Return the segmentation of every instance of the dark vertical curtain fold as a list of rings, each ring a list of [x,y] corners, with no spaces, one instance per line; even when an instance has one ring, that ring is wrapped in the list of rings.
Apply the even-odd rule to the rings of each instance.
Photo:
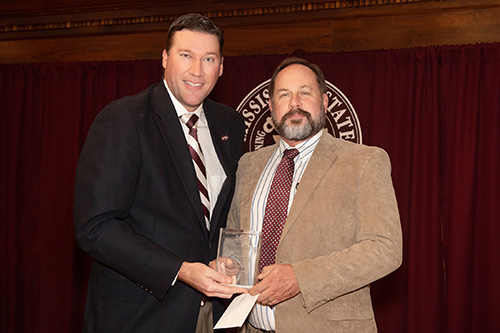
[[[500,200],[500,80],[500,44],[472,45],[342,53],[294,53],[320,65],[327,79],[341,90],[352,103],[360,120],[364,143],[385,148],[391,157],[393,179],[401,215],[404,237],[404,261],[401,269],[373,284],[372,294],[380,332],[491,332],[500,330],[500,311],[496,303],[500,298],[498,254],[500,250],[500,214],[497,207]],[[84,63],[0,65],[0,332],[79,332],[85,297],[89,258],[75,246],[72,227],[72,195],[76,163],[88,129],[97,113],[108,103],[116,98],[135,93],[160,80],[162,74],[161,61],[141,61]],[[224,62],[224,73],[211,97],[234,107],[256,86],[270,77],[274,69],[284,56],[227,57]]]
[[[494,305],[495,300],[500,299],[500,267],[496,256],[500,251],[500,215],[498,207],[500,191],[499,171],[500,163],[500,56],[497,48],[492,47],[456,48],[453,52],[445,52],[439,60],[442,73],[440,80],[442,117],[442,173],[443,181],[442,202],[446,255],[447,289],[446,287],[448,332],[491,332],[499,330],[500,309]]]

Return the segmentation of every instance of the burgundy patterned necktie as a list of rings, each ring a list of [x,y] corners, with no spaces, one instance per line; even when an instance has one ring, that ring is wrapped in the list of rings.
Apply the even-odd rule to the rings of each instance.
[[[261,255],[259,267],[261,272],[263,267],[271,265],[275,263],[276,250],[287,218],[290,193],[294,172],[294,159],[299,153],[297,149],[288,149],[283,152],[283,157],[276,170],[267,199],[262,230],[262,242]]]
[[[198,187],[203,208],[207,230],[210,230],[210,215],[209,210],[210,204],[208,192],[207,179],[204,158],[201,148],[198,141],[196,124],[199,118],[196,114],[192,114],[188,112],[181,116],[181,121],[189,127],[188,143],[189,149],[193,162],[198,182]]]

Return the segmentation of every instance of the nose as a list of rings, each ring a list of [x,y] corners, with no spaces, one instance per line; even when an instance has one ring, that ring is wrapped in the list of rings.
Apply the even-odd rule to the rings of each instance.
[[[299,94],[292,94],[290,98],[289,105],[290,109],[297,108],[301,106],[301,100]]]
[[[192,63],[191,66],[190,70],[190,74],[194,76],[200,76],[204,73],[203,72],[202,60],[195,59]]]

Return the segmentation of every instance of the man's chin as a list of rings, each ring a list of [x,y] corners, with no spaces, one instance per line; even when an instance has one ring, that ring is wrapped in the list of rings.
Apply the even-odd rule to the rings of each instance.
[[[301,141],[311,136],[311,130],[309,129],[302,129],[304,128],[293,130],[289,128],[283,132],[286,132],[284,133],[284,137],[290,140],[297,141]]]

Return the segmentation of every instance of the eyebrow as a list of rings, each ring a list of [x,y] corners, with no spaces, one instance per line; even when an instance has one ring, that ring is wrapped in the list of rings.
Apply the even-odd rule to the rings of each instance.
[[[179,49],[177,51],[179,52],[194,53],[196,52],[190,49]],[[207,52],[209,53],[205,53],[204,56],[210,55],[219,56],[219,52]]]
[[[281,92],[285,92],[289,91],[289,89],[281,88],[282,89],[277,89],[276,91],[277,93]]]
[[[299,87],[299,90],[306,88],[308,89],[312,89],[312,87],[308,85],[303,85]],[[288,88],[280,88],[282,89],[277,89],[277,92],[288,91],[292,90]]]

